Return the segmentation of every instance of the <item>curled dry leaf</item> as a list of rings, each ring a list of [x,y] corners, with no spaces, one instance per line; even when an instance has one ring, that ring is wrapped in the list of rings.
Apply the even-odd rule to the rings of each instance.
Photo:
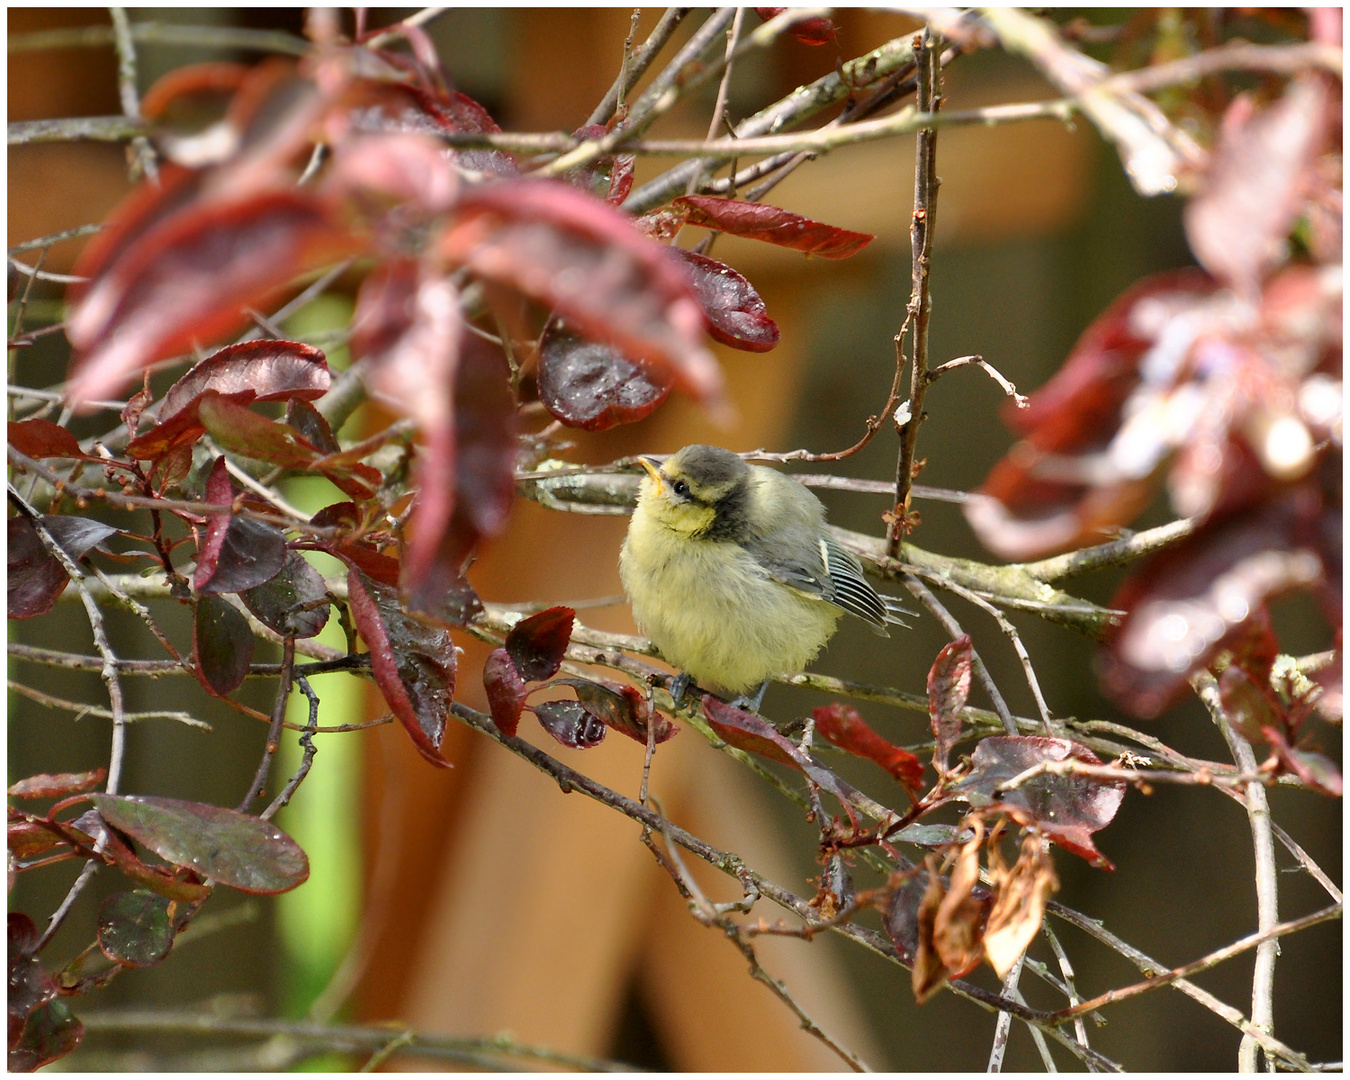
[[[936,740],[933,757],[934,766],[940,777],[946,776],[948,755],[959,738],[962,724],[960,713],[965,708],[970,691],[973,650],[970,635],[962,635],[942,648],[929,671],[927,680],[928,706],[931,726]]]
[[[1024,838],[1018,860],[1011,869],[1006,867],[996,846],[989,849],[990,873],[994,888],[994,900],[988,916],[983,938],[984,954],[1000,979],[1005,977],[1039,931],[1048,899],[1060,886],[1052,862],[1039,837],[1033,831]]]

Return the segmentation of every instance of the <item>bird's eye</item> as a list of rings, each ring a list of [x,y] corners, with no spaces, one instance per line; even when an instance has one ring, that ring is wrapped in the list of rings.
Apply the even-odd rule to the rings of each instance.
[[[675,494],[683,498],[689,496],[689,485],[683,480],[675,480],[672,485],[672,489]]]

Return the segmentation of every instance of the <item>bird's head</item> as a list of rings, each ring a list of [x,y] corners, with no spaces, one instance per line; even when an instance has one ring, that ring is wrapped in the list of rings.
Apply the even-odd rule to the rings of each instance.
[[[696,444],[685,447],[661,464],[645,456],[639,460],[649,476],[642,481],[639,494],[640,507],[653,514],[665,527],[689,536],[706,536],[711,532],[722,533],[744,515],[749,485],[750,469],[740,457],[722,448]]]

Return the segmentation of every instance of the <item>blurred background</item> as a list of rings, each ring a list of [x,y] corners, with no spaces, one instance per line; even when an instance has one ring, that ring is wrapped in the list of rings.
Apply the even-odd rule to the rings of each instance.
[[[626,818],[558,787],[530,766],[466,728],[451,731],[443,748],[454,770],[428,768],[395,725],[353,734],[318,736],[315,768],[279,821],[309,853],[314,875],[303,888],[275,899],[216,892],[187,941],[160,967],[122,975],[85,1007],[197,1007],[220,1013],[403,1023],[426,1033],[493,1035],[655,1069],[766,1071],[841,1067],[747,971],[741,953],[695,921]],[[1091,125],[1039,122],[941,132],[930,351],[933,363],[978,352],[1026,393],[1045,382],[1092,319],[1123,289],[1150,272],[1189,264],[1177,198],[1140,199]],[[721,236],[713,253],[751,278],[783,332],[779,347],[762,356],[718,348],[741,420],[732,432],[717,431],[688,401],[673,399],[644,422],[597,435],[579,433],[570,460],[596,462],[708,440],[739,449],[836,451],[855,442],[887,396],[910,279],[908,227],[913,185],[912,138],[847,148],[800,169],[765,200],[828,223],[878,235],[862,254],[839,263]],[[1106,873],[1057,850],[1060,899],[1165,964],[1180,964],[1255,930],[1251,838],[1243,807],[1214,790],[1162,785],[1149,798],[1132,791],[1098,844],[1117,869]],[[511,131],[573,131],[614,81],[631,9],[452,9],[427,25],[451,80]],[[874,1067],[899,1070],[983,1070],[994,1016],[947,993],[916,1007],[906,970],[828,935],[813,942],[759,938],[762,963],[825,1029]],[[670,819],[804,896],[813,891],[815,827],[689,730],[657,752],[651,787]],[[212,724],[210,732],[153,719],[133,729],[124,791],[235,805],[256,767],[264,731],[179,679],[126,680],[131,709],[178,708]],[[617,595],[622,518],[564,515],[519,502],[510,529],[480,559],[471,576],[485,600],[564,602]],[[81,142],[9,149],[9,245],[102,219],[129,189],[122,147]],[[1111,1008],[1092,1045],[1135,1069],[1231,1070],[1239,1033],[1181,994],[1164,989]],[[976,368],[949,374],[930,392],[917,454],[928,461],[921,484],[972,489],[1013,441],[998,417],[1004,394]],[[1316,1060],[1338,1060],[1342,1041],[1342,930],[1338,920],[1285,939],[1276,972],[1276,1036]],[[9,120],[119,113],[114,52],[106,45],[10,52]],[[838,42],[812,49],[789,39],[738,64],[730,100],[733,121],[917,25],[901,16],[850,9],[837,13]],[[107,762],[108,726],[10,696],[8,777],[88,769]],[[846,624],[814,669],[919,693],[944,634],[926,617],[886,642]],[[1055,715],[1124,721],[1096,691],[1090,641],[1014,613]],[[91,1035],[63,1068],[233,1068],[266,1063],[198,1038]],[[949,109],[1056,96],[1025,63],[992,52],[958,60],[943,75]],[[1341,879],[1342,804],[1309,793],[1273,789],[1273,816],[1337,882]],[[643,751],[623,738],[586,752],[564,751],[527,722],[520,734],[606,785],[636,795]],[[128,9],[132,21],[300,31],[299,9]],[[986,617],[950,598],[1016,713],[1035,714],[1016,656]],[[1197,704],[1183,704],[1147,729],[1181,752],[1226,761],[1223,739]],[[1096,993],[1139,977],[1116,955],[1059,923],[1083,993]],[[915,544],[947,554],[986,559],[954,505],[925,501]],[[316,682],[327,725],[377,715],[383,708],[361,680],[332,675]],[[74,863],[21,877],[9,904],[43,922],[79,869]],[[89,637],[82,610],[67,604],[54,617],[10,625],[10,639],[70,649]],[[204,59],[256,59],[259,53],[147,43],[138,48],[142,91],[162,72]],[[11,663],[11,676],[66,698],[103,702],[98,676]],[[832,522],[879,536],[886,497],[823,491]],[[10,380],[43,387],[61,381],[66,355],[54,335],[11,362]],[[98,9],[9,9],[9,35],[108,23]],[[1280,637],[1294,653],[1322,648],[1325,629],[1310,603],[1279,607]],[[117,884],[102,873],[50,948],[60,959],[89,942],[95,902]],[[1244,1012],[1250,1008],[1250,953],[1194,980]],[[886,428],[862,454],[822,470],[892,480],[896,439]],[[927,716],[865,704],[866,721],[901,746],[927,738]],[[653,132],[671,138],[705,135],[716,86],[684,103]],[[1299,873],[1280,875],[1282,918],[1320,907],[1317,885]],[[112,611],[109,630],[123,655],[158,655],[137,619]],[[827,697],[776,685],[763,704],[768,717],[802,716]],[[351,301],[339,295],[307,310],[297,336],[344,324]],[[477,673],[487,648],[464,638],[462,699],[482,707]],[[588,626],[631,632],[626,604],[581,611]],[[1006,1068],[1041,1067],[1026,1030],[1014,1025]],[[1105,604],[1120,576],[1105,572],[1073,582],[1076,593]],[[190,641],[189,613],[166,602],[155,609],[176,641]],[[690,867],[712,900],[739,896],[722,875]],[[867,790],[884,782],[867,763],[838,763],[842,775]],[[45,268],[67,272],[79,241],[54,247]],[[240,697],[266,711],[273,688],[255,679]],[[1118,22],[1131,12],[1073,10],[1052,16]],[[29,308],[53,319],[60,292],[46,287]],[[638,184],[660,171],[660,160],[638,162]],[[325,494],[292,489],[291,498],[322,506]],[[414,9],[372,10],[377,26]],[[662,12],[643,9],[638,41]],[[1168,520],[1159,504],[1139,526]],[[1032,1006],[1041,986],[1022,980]],[[995,988],[987,969],[970,978]]]

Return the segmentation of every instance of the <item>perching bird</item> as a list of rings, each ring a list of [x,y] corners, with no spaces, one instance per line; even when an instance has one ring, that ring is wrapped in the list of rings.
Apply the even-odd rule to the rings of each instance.
[[[620,574],[637,623],[666,659],[683,670],[674,695],[678,699],[688,679],[720,692],[740,695],[737,702],[758,709],[771,675],[801,672],[833,635],[842,611],[857,615],[881,636],[902,608],[881,598],[864,577],[862,565],[827,533],[823,505],[803,485],[769,468],[749,465],[729,450],[690,444],[660,465],[648,457],[640,460],[647,472],[620,556]]]

